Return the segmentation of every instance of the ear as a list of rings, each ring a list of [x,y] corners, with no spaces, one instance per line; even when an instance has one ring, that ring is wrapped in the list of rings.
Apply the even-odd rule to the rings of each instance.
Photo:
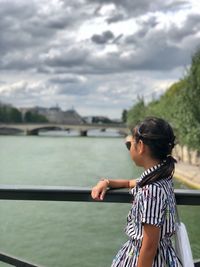
[[[142,140],[139,140],[138,145],[138,152],[140,155],[144,153],[145,149],[145,145]]]

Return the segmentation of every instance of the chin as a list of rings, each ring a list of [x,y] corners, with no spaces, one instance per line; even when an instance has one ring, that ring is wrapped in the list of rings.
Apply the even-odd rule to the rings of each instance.
[[[136,160],[133,159],[134,162],[136,166],[141,167],[143,166],[141,163]]]

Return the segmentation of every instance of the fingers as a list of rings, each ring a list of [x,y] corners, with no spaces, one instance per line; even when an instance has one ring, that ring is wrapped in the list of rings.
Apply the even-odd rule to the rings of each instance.
[[[101,188],[96,186],[92,189],[91,193],[91,197],[95,200],[103,200],[106,192],[106,189],[105,188]]]
[[[93,199],[97,199],[98,197],[98,192],[96,188],[97,187],[92,188],[91,195],[91,196]]]
[[[106,189],[103,189],[100,195],[100,200],[103,200],[106,192]]]
[[[101,193],[98,188],[94,187],[92,190],[91,195],[94,200],[100,200],[100,193]]]

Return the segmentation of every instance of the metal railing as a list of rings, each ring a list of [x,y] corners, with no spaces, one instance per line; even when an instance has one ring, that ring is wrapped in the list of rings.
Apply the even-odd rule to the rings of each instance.
[[[96,202],[90,197],[91,188],[66,187],[44,186],[22,186],[14,185],[16,186],[0,185],[0,200],[11,200],[24,201],[22,200],[31,201],[61,201]],[[200,205],[200,190],[196,190],[176,189],[175,192],[176,200],[178,205],[192,205],[196,206]],[[131,203],[132,197],[126,189],[113,189],[108,191],[103,202],[122,203]],[[8,255],[0,251],[0,261],[9,264],[13,266],[22,267],[39,267],[38,265],[30,263],[21,259]],[[200,260],[194,261],[195,267],[200,267]]]

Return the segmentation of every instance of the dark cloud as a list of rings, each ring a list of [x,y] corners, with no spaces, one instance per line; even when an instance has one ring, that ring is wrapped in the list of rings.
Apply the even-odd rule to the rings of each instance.
[[[101,5],[103,5],[114,4],[116,7],[124,9],[131,11],[131,10],[136,13],[142,13],[149,9],[150,5],[151,7],[151,2],[148,0],[135,1],[129,0],[122,0],[124,1],[118,0],[87,0],[87,2],[95,2]],[[154,2],[156,3],[160,1],[155,0]]]
[[[134,35],[130,36],[123,40],[122,44],[117,47],[120,49],[116,52],[107,53],[101,56],[97,56],[88,49],[71,49],[68,51],[61,51],[52,58],[48,53],[44,63],[48,68],[53,68],[53,71],[58,73],[71,72],[82,74],[97,74],[101,75],[105,74],[129,72],[138,70],[165,71],[182,66],[187,66],[190,62],[191,54],[194,50],[198,42],[198,38],[194,37],[192,41],[188,44],[180,46],[180,43],[174,43],[168,30],[166,31],[153,28],[149,25],[146,29],[145,23],[142,28],[137,31]]]
[[[0,27],[2,32],[0,43],[0,51],[2,55],[0,62],[0,69],[9,70],[9,69],[20,70],[36,69],[37,72],[48,73],[61,73],[72,72],[81,74],[88,73],[98,74],[130,71],[134,69],[150,66],[153,70],[160,69],[159,59],[163,50],[163,60],[168,50],[173,57],[167,56],[162,65],[162,70],[176,67],[180,64],[188,62],[188,56],[194,48],[192,44],[192,38],[196,44],[196,35],[199,30],[200,22],[199,15],[195,14],[188,16],[182,26],[178,27],[173,25],[168,29],[157,30],[158,21],[156,15],[152,15],[145,19],[136,18],[139,29],[133,35],[127,36],[120,34],[117,36],[110,30],[105,31],[101,34],[93,34],[91,38],[93,45],[99,45],[116,44],[118,47],[118,52],[114,53],[109,53],[99,57],[95,56],[96,46],[88,47],[84,42],[79,44],[75,43],[71,40],[67,41],[67,30],[77,23],[86,20],[86,12],[83,5],[83,1],[76,1],[72,3],[68,1],[60,1],[61,5],[55,11],[52,6],[49,11],[45,12],[41,10],[42,2],[33,1],[29,3],[26,1],[6,1],[1,4],[0,15]],[[151,2],[147,0],[143,0],[136,2],[131,0],[119,1],[120,0],[92,1],[86,1],[90,6],[94,5],[88,13],[92,16],[92,12],[98,7],[93,4],[100,4],[99,10],[104,4],[113,3],[118,7],[123,9],[113,10],[111,15],[106,20],[110,24],[125,18],[131,8],[145,12],[148,8],[149,11],[159,8],[173,8],[186,5],[186,1],[175,2],[171,1],[157,1]],[[190,44],[191,47],[180,47],[180,42],[189,36],[191,37]],[[66,32],[66,36],[64,40],[59,40],[59,32]],[[77,14],[82,15],[79,17],[73,13],[74,9],[77,9],[78,5],[82,7]],[[128,57],[120,57],[125,50],[131,55]],[[158,38],[162,38],[162,42],[159,42]],[[179,42],[178,46],[174,42]],[[182,60],[179,58],[183,55]]]
[[[31,60],[31,57],[36,59],[42,52],[50,48],[48,47],[57,40],[60,31],[69,29],[72,30],[75,25],[81,21],[86,15],[79,16],[80,14],[79,9],[74,10],[75,6],[69,3],[67,6],[63,5],[59,5],[59,1],[55,7],[55,9],[51,2],[48,3],[48,8],[43,8],[47,1],[13,1],[9,0],[7,1],[1,1],[0,6],[0,30],[1,34],[0,43],[0,52],[3,57],[7,54],[11,57],[12,53],[14,62],[16,58],[16,52],[26,55],[26,53]],[[0,62],[2,68],[10,66],[9,62],[3,63],[1,62],[7,61],[7,57]],[[27,64],[23,63],[21,64],[19,60],[19,69],[22,64],[28,67],[32,65],[32,63]],[[24,61],[23,56],[20,61]]]
[[[86,84],[79,84],[75,83],[69,84],[71,83],[66,83],[64,84],[59,84],[54,90],[54,94],[59,95],[69,95],[82,96],[86,96],[90,94],[91,92],[95,93],[94,92],[93,88],[92,88]]]
[[[154,14],[152,17],[152,15],[147,18],[149,19],[144,20],[140,21],[142,20],[137,20],[138,24],[144,28],[147,28],[147,30],[150,29],[155,28],[159,23],[157,18]]]
[[[83,49],[75,47],[69,47],[68,49],[62,48],[55,50],[50,50],[45,54],[41,56],[41,64],[43,64],[52,67],[63,67],[72,68],[78,66],[82,68],[84,68],[84,65],[89,55],[89,50],[84,48]]]
[[[160,0],[156,0],[152,1],[146,0],[135,1],[131,0],[122,0],[124,1],[118,0],[85,0],[89,3],[97,3],[101,6],[100,7],[104,5],[113,4],[115,5],[117,9],[121,9],[126,11],[127,14],[133,16],[131,15],[139,16],[144,14],[148,12],[165,11],[165,12],[169,11],[173,11],[188,6],[188,1],[181,1],[165,0],[167,1]]]
[[[114,44],[115,44],[119,43],[120,39],[123,37],[123,34],[120,34],[114,38],[112,42]]]
[[[77,49],[72,49],[70,54],[69,51],[64,51],[50,58],[47,54],[47,56],[43,63],[47,66],[46,70],[50,73],[55,73],[59,74],[64,73],[75,73],[83,75],[86,74],[97,74],[102,75],[121,71],[119,57],[119,53],[112,53],[103,55],[97,57],[95,53],[89,53],[89,50],[83,49],[75,50]],[[125,71],[127,70],[122,70]]]
[[[99,44],[104,44],[113,39],[114,37],[113,33],[110,31],[106,31],[101,34],[102,35],[97,34],[93,35],[91,39],[94,43]]]
[[[170,0],[166,1],[162,1],[164,2],[161,4],[161,10],[164,11],[169,11],[174,12],[178,10],[183,9],[189,6],[191,6],[191,2],[190,4],[187,0],[172,1],[174,0],[169,1]]]
[[[56,76],[50,79],[49,80],[50,83],[61,84],[75,84],[80,83],[84,81],[84,78],[76,75],[65,75],[63,76]]]
[[[37,62],[36,58],[28,53],[25,52],[22,57],[21,53],[17,52],[18,53],[8,53],[0,59],[0,70],[11,70],[22,71],[35,68],[37,64]]]
[[[199,42],[200,38],[196,35],[199,31],[200,27],[199,23],[200,19],[196,14],[191,15],[186,18],[184,23],[179,27],[173,24],[170,25],[170,27],[162,29],[156,27],[159,23],[155,17],[151,17],[145,21],[139,22],[140,28],[134,34],[129,36],[125,38],[125,46],[130,53],[130,56],[124,60],[124,64],[127,66],[138,69],[159,70],[167,70],[179,67],[180,66],[186,66],[190,63],[191,55],[195,50]]]
[[[108,17],[106,20],[108,24],[115,23],[121,21],[123,21],[126,17],[123,15],[125,14],[119,13],[115,14],[114,14]]]
[[[135,62],[135,56],[132,56],[130,60],[124,63],[130,68],[145,70],[163,71],[167,71],[177,67],[181,65],[182,66],[186,66],[189,62],[190,58],[188,54],[187,58],[185,55],[185,51],[180,49],[177,47],[172,45],[168,45],[164,43],[159,46],[157,46],[153,51],[153,48],[149,49],[147,48],[145,52],[145,55],[141,50],[137,55],[141,57],[139,62],[137,59]]]
[[[200,27],[200,15],[198,14],[190,14],[185,20],[185,21],[182,27],[178,27],[174,25],[169,29],[167,33],[170,39],[174,40],[176,42],[182,42],[185,38],[193,36],[194,39],[195,37],[195,35],[199,33]]]
[[[20,0],[16,1],[10,0],[0,0],[0,51],[1,55],[0,62],[1,79],[4,83],[0,82],[0,96],[4,99],[21,99],[22,102],[31,103],[31,99],[38,100],[38,95],[48,103],[52,97],[66,102],[67,97],[81,97],[91,102],[98,98],[103,98],[102,103],[129,103],[139,91],[144,95],[148,87],[152,90],[153,85],[149,85],[149,80],[144,78],[147,74],[157,80],[168,79],[173,70],[173,80],[177,75],[176,71],[190,64],[191,56],[199,44],[200,18],[198,9],[194,15],[191,9],[191,2],[182,0],[157,0],[153,1],[145,0],[138,1],[128,0],[59,0],[55,1],[47,0]],[[185,18],[176,23],[176,11],[185,12]],[[163,23],[169,14],[170,19]],[[129,84],[134,83],[132,88]],[[138,77],[137,81],[134,77]]]

